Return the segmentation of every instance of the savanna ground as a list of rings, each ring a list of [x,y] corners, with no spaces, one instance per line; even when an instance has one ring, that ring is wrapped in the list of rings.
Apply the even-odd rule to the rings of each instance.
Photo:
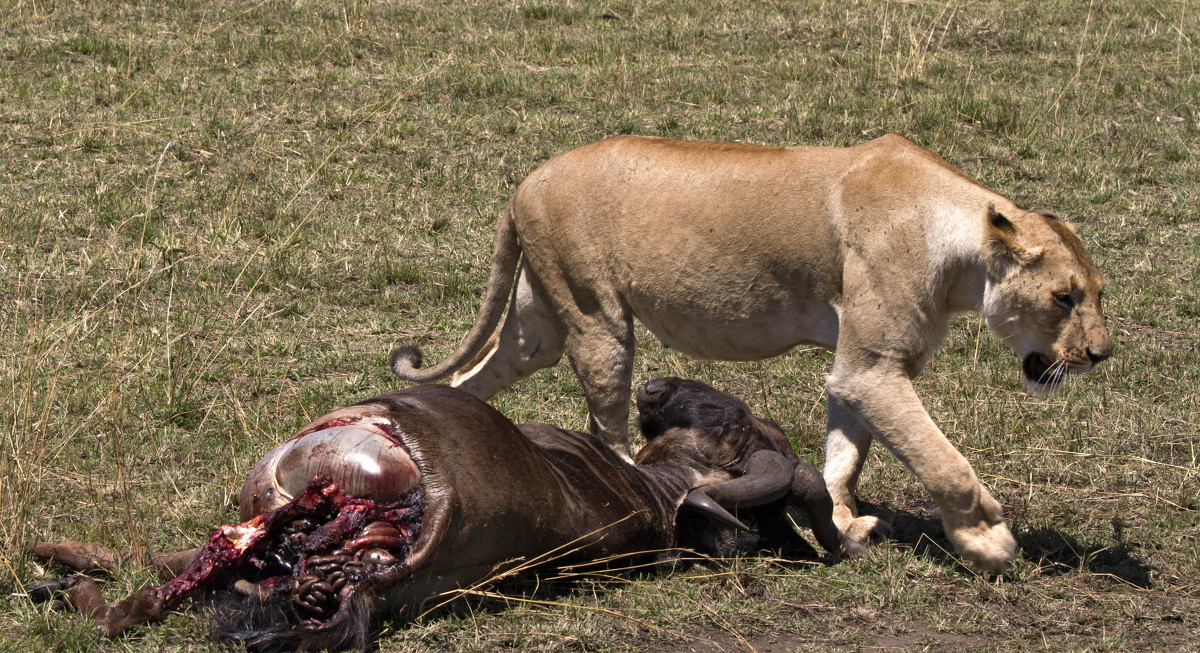
[[[653,577],[598,574],[573,583],[507,584],[504,598],[472,597],[381,633],[379,650],[1028,650],[1197,650],[1200,627],[1200,371],[1199,78],[1200,10],[1193,0],[910,2],[424,2],[353,0],[102,2],[10,0],[0,16],[0,598],[0,648],[19,650],[216,650],[196,609],[111,643],[84,621],[27,602],[21,588],[48,572],[20,553],[30,539],[85,538],[133,548],[184,548],[234,519],[242,477],[259,456],[317,414],[396,386],[385,365],[396,344],[420,343],[431,359],[447,354],[472,321],[486,274],[495,217],[525,174],[557,152],[620,132],[774,144],[851,145],[891,131],[905,135],[1025,206],[1050,206],[1075,223],[1108,281],[1106,309],[1117,347],[1115,358],[1046,399],[1023,395],[1017,362],[973,315],[961,318],[917,386],[930,411],[1001,501],[1022,549],[1017,567],[1000,579],[980,578],[956,563],[919,483],[879,447],[873,449],[858,495],[866,508],[893,521],[897,535],[864,560],[828,567],[749,557]],[[760,364],[704,363],[666,352],[642,331],[634,382],[669,373],[706,379],[786,426],[802,456],[820,465],[828,353],[806,349]],[[514,419],[583,427],[586,415],[578,384],[565,362],[500,394],[494,403]],[[113,598],[151,580],[148,571],[130,568],[104,583]]]

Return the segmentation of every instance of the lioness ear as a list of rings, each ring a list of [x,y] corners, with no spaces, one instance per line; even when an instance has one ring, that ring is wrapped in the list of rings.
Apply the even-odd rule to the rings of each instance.
[[[1008,218],[998,212],[993,204],[989,204],[987,208],[987,218],[989,226],[993,232],[1006,239],[1012,238],[1016,236],[1016,228]]]
[[[1028,248],[1021,244],[1021,234],[1017,226],[1005,216],[997,211],[993,205],[989,204],[986,217],[987,225],[987,234],[985,238],[985,254],[989,270],[998,275],[1006,263],[1015,263],[1019,265],[1025,265],[1037,259],[1041,253],[1041,248]]]
[[[1031,207],[1029,212],[1038,214],[1051,220],[1060,221],[1059,216],[1051,209],[1043,207]]]

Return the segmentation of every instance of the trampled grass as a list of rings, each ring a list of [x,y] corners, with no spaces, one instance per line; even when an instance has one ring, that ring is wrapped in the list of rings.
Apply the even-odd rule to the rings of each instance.
[[[81,620],[28,604],[19,591],[43,572],[19,552],[29,539],[75,538],[146,549],[194,546],[216,525],[234,520],[242,477],[258,457],[315,415],[395,386],[385,362],[395,344],[420,343],[431,360],[447,353],[472,321],[486,274],[495,217],[523,177],[552,154],[620,132],[773,144],[855,144],[890,131],[903,134],[1022,204],[1052,207],[1077,226],[1108,281],[1107,312],[1118,350],[1113,359],[1048,399],[1022,395],[1017,363],[975,317],[961,318],[917,386],[931,413],[1002,502],[1022,548],[1018,567],[1002,580],[981,579],[954,563],[933,507],[914,478],[877,446],[859,487],[862,504],[894,521],[896,538],[863,561],[825,568],[751,557],[648,579],[633,575],[502,587],[511,598],[475,597],[381,634],[381,650],[1051,649],[1066,650],[1194,649],[1200,625],[1200,471],[1200,302],[1199,11],[1189,0],[1001,2],[390,2],[382,0],[122,3],[62,1],[10,3],[0,17],[0,584],[0,643],[11,650],[214,650],[197,610],[117,642],[106,642]],[[669,373],[708,380],[786,426],[804,457],[820,463],[828,353],[806,350],[755,365],[700,362],[674,355],[642,336],[634,381]],[[512,418],[582,428],[586,416],[578,384],[565,362],[512,388],[494,402]],[[106,583],[113,598],[151,579],[133,568]]]

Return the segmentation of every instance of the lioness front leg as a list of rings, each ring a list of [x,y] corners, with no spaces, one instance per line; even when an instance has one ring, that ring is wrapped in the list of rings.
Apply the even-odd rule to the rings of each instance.
[[[853,412],[846,409],[831,395],[827,396],[827,421],[828,431],[824,479],[834,505],[833,518],[835,525],[850,538],[860,542],[872,538],[884,538],[891,534],[891,524],[874,516],[859,516],[856,504],[855,493],[860,473],[872,440],[872,434]]]
[[[1008,568],[1015,556],[1016,542],[1003,520],[1001,506],[980,483],[967,461],[954,447],[928,416],[907,375],[900,365],[875,356],[845,357],[843,351],[839,351],[828,384],[829,395],[858,418],[923,484],[941,510],[946,534],[962,557],[979,568],[999,573]],[[847,359],[874,361],[870,367],[844,364]],[[847,492],[847,484],[841,483],[838,492]],[[860,468],[863,457],[859,455],[857,463]],[[857,478],[857,469],[850,475]]]

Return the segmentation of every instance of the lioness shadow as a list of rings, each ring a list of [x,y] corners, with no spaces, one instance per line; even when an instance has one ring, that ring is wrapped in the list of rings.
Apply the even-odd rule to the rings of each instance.
[[[1019,528],[1014,532],[1022,558],[1037,565],[1041,575],[1059,575],[1075,571],[1110,576],[1143,589],[1151,589],[1150,567],[1137,558],[1124,538],[1122,526],[1114,522],[1114,543],[1084,544],[1072,535],[1050,528],[1026,529]],[[912,546],[915,553],[948,565],[961,566],[959,560],[951,555],[953,547],[945,535],[936,503],[928,502],[914,502],[902,510],[859,500],[861,514],[877,516],[890,522],[893,528],[891,542]]]
[[[1017,536],[1023,556],[1038,563],[1043,575],[1055,575],[1084,570],[1094,574],[1109,575],[1143,589],[1151,588],[1150,568],[1135,556],[1121,534],[1120,529],[1116,527],[1116,542],[1110,546],[1082,544],[1072,536],[1053,529],[1037,529],[1024,531]]]

